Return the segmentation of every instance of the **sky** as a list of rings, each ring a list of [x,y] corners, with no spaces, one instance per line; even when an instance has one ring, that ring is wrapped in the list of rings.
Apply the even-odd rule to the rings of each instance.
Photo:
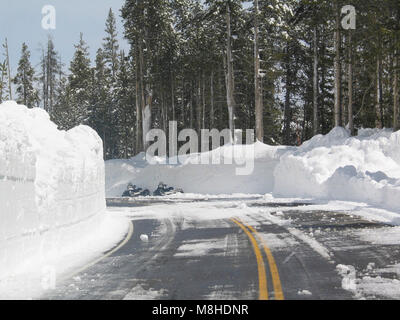
[[[114,11],[117,21],[117,27],[120,43],[120,48],[128,52],[129,46],[127,41],[123,39],[123,29],[122,20],[120,17],[120,10],[125,0],[5,0],[1,0],[2,4],[0,12],[0,42],[4,43],[5,38],[7,38],[9,47],[10,63],[12,70],[12,75],[15,75],[23,41],[27,44],[31,52],[31,62],[33,66],[38,67],[41,54],[41,47],[46,44],[49,34],[53,39],[57,52],[61,55],[62,61],[65,65],[64,69],[67,69],[75,51],[74,45],[79,41],[80,32],[83,32],[83,36],[89,47],[92,64],[97,50],[101,46],[105,33],[105,23],[110,7]],[[56,30],[44,30],[42,27],[42,8],[46,5],[53,5],[56,11]],[[3,54],[4,50],[0,48],[2,61],[4,59]]]

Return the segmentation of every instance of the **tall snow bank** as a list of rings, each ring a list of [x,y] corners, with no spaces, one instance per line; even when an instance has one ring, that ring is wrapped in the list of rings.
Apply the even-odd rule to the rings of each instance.
[[[325,136],[319,135],[306,142],[295,150],[282,156],[274,172],[275,179],[274,194],[281,196],[309,197],[323,199],[345,200],[363,202],[373,205],[390,209],[399,209],[400,189],[400,132],[393,133],[389,130],[366,129],[361,131],[357,137],[351,137],[348,131],[338,127]]]
[[[64,247],[80,240],[78,231],[89,232],[100,224],[105,210],[104,175],[104,162],[102,158],[102,141],[90,127],[80,126],[67,132],[58,130],[55,124],[51,122],[47,113],[41,109],[29,109],[14,102],[7,102],[0,105],[0,277],[7,275],[10,271],[14,272],[24,265],[40,261],[45,262],[47,258],[61,253]]]
[[[180,159],[176,165],[164,164],[169,160],[164,158],[153,158],[147,161],[144,152],[128,160],[111,160],[106,162],[106,197],[120,197],[126,188],[128,183],[132,182],[141,187],[147,188],[152,191],[156,189],[159,182],[161,181],[176,188],[181,188],[186,192],[212,194],[240,193],[244,191],[248,193],[261,193],[272,192],[274,183],[274,177],[273,173],[281,155],[287,151],[289,147],[273,147],[258,142],[253,145],[226,145],[206,153],[196,153],[185,156]],[[212,164],[211,160],[206,164],[197,164],[204,163],[204,159],[218,159],[220,164]],[[238,174],[238,170],[246,171],[246,167],[251,170],[251,174]],[[155,164],[148,163],[153,161]]]
[[[248,175],[240,176],[235,173],[236,165],[198,165],[190,163],[193,158],[201,158],[202,154],[190,154],[180,165],[164,165],[165,159],[160,159],[156,165],[150,165],[141,154],[129,160],[112,160],[106,162],[106,192],[108,197],[120,197],[129,182],[154,190],[160,180],[175,187],[183,188],[185,192],[213,194],[242,193],[272,193],[276,196],[356,201],[394,210],[399,210],[400,188],[400,131],[394,133],[390,130],[362,129],[356,137],[351,137],[347,130],[337,127],[326,135],[317,135],[299,147],[275,147],[257,143],[251,146],[229,145],[210,151],[217,157],[224,158],[224,152],[233,149],[250,157],[254,154],[254,170]]]

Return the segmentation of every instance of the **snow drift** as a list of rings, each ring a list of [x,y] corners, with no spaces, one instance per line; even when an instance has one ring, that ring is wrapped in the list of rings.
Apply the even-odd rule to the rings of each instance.
[[[165,165],[166,158],[152,158],[147,162],[144,152],[128,160],[114,160],[106,161],[106,197],[120,197],[130,182],[153,191],[161,181],[176,188],[180,188],[187,192],[209,194],[218,194],[241,193],[263,193],[272,191],[274,178],[273,172],[282,154],[287,151],[289,147],[273,147],[260,143],[253,145],[227,145],[205,153],[196,153],[185,156],[175,165]],[[244,169],[246,161],[254,163],[254,167],[250,175],[239,175],[237,169]],[[212,158],[220,159],[220,164],[212,164]],[[201,158],[210,159],[209,164],[197,164],[204,163]]]
[[[43,264],[51,258],[62,255],[64,249],[82,240],[83,234],[92,232],[101,225],[105,210],[104,175],[104,165],[101,139],[93,130],[85,126],[80,126],[66,132],[58,130],[55,124],[51,122],[47,113],[39,108],[29,109],[14,102],[7,102],[0,105],[0,277],[4,277],[11,272],[15,274],[26,266],[32,269],[33,264]]]
[[[106,162],[106,197],[120,197],[129,182],[153,190],[160,181],[182,189],[186,192],[213,194],[246,193],[271,193],[275,196],[357,201],[393,210],[399,210],[400,188],[400,132],[393,132],[389,130],[361,129],[357,137],[351,137],[347,130],[337,127],[326,135],[318,135],[298,147],[270,146],[257,142],[252,147],[240,145],[226,145],[210,152],[218,157],[224,158],[225,151],[232,149],[242,152],[248,157],[254,154],[254,170],[250,175],[240,176],[235,174],[236,165],[198,165],[190,163],[190,159],[201,157],[201,153],[187,156],[187,160],[177,165],[165,165],[165,159],[160,159],[156,165],[150,165],[142,154],[128,160],[112,160]]]
[[[312,198],[355,201],[395,210],[399,210],[400,188],[400,131],[394,133],[389,130],[364,129],[360,131],[358,137],[350,137],[348,131],[342,128],[335,128],[326,136],[319,135],[306,142],[295,150],[282,156],[274,172],[275,181],[274,190],[274,195],[285,196],[312,197]]]

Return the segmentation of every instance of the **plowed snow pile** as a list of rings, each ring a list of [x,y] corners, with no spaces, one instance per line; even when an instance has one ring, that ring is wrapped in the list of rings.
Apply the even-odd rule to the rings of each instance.
[[[326,136],[319,135],[299,147],[293,152],[289,152],[282,156],[274,172],[275,181],[274,190],[274,195],[285,196],[308,197],[321,199],[346,200],[350,201],[363,202],[376,206],[399,211],[400,187],[400,131],[393,133],[389,130],[364,129],[360,131],[358,137],[350,137],[347,131],[342,128],[335,128]]]
[[[85,259],[119,240],[125,227],[119,222],[108,222],[108,229],[104,226],[105,221],[110,219],[105,215],[104,166],[101,138],[87,126],[79,126],[67,132],[58,130],[55,124],[50,121],[47,113],[39,108],[29,109],[14,102],[7,102],[0,105],[0,297],[8,298],[11,277],[21,279],[20,275],[36,271],[40,272],[41,268],[50,264],[58,268],[57,262],[67,254],[73,254]],[[78,255],[88,248],[92,249],[84,255]],[[93,247],[94,240],[100,245]],[[97,234],[106,230],[110,230],[103,234]],[[115,231],[115,235],[110,235],[111,231]],[[20,286],[23,292],[25,286]]]
[[[393,132],[389,130],[361,129],[357,137],[351,137],[346,129],[336,127],[329,134],[316,136],[299,147],[274,147],[257,142],[252,147],[239,145],[226,145],[210,152],[223,160],[225,152],[244,152],[247,158],[253,153],[254,169],[250,175],[236,175],[235,170],[239,165],[197,165],[185,161],[175,165],[165,165],[165,159],[160,159],[158,164],[150,165],[142,153],[129,160],[112,160],[106,162],[106,192],[108,197],[120,196],[128,182],[153,190],[160,181],[178,188],[183,188],[185,192],[213,194],[248,193],[271,193],[275,196],[288,197],[302,197],[318,199],[343,200],[362,202],[395,211],[399,210],[400,188],[400,132]],[[201,157],[201,154],[191,154],[186,159]]]

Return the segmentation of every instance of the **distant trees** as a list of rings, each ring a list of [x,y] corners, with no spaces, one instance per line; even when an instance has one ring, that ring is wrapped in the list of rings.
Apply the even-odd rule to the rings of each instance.
[[[207,0],[202,2],[195,0],[126,0],[121,10],[124,27],[124,35],[130,45],[130,52],[122,52],[119,45],[115,14],[110,10],[106,18],[103,42],[94,60],[90,61],[87,45],[81,36],[66,76],[51,37],[43,51],[39,70],[37,76],[29,62],[29,49],[23,46],[19,67],[13,81],[18,101],[31,107],[39,105],[48,111],[60,128],[67,129],[79,124],[87,124],[94,128],[103,140],[105,158],[128,158],[147,148],[146,135],[151,128],[161,128],[167,132],[169,120],[177,120],[178,129],[192,128],[198,131],[205,128],[230,129],[232,133],[236,129],[255,128],[257,140],[270,144],[299,144],[317,134],[329,132],[334,126],[346,126],[354,135],[359,127],[393,127],[400,130],[399,99],[400,3],[396,0],[356,0],[352,2],[358,12],[356,30],[344,30],[342,26],[344,1],[290,0],[255,0],[251,1],[231,0]],[[0,100],[9,99],[11,95],[9,62],[4,44],[4,61],[0,63]]]

